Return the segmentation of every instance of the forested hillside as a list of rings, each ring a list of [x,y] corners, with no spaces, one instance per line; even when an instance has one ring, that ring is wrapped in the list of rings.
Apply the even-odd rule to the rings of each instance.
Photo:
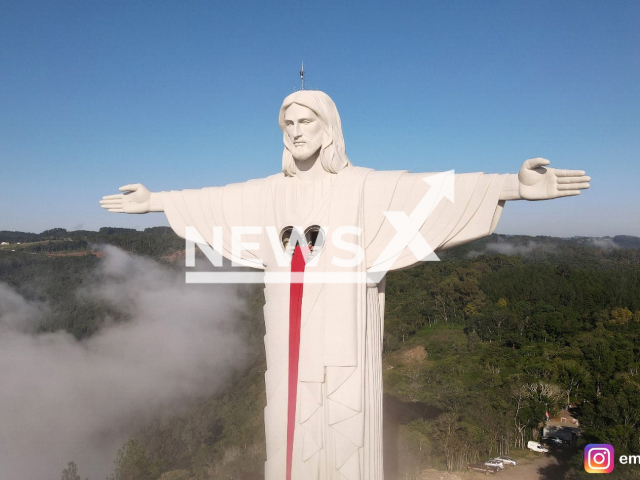
[[[612,443],[617,453],[640,454],[640,248],[640,238],[630,237],[558,239],[546,237],[492,237],[440,254],[441,260],[388,275],[383,359],[385,398],[385,468],[388,479],[416,479],[424,468],[457,470],[485,457],[518,452],[531,439],[538,438],[546,410],[553,416],[569,403],[582,431],[577,447],[590,443]],[[122,447],[115,459],[112,480],[260,479],[264,457],[264,362],[261,288],[242,291],[248,305],[239,326],[251,353],[242,371],[234,373],[223,391],[207,397],[193,398],[180,409],[147,421]],[[69,232],[58,229],[39,234],[0,232],[0,280],[27,299],[47,303],[50,313],[38,324],[38,331],[68,331],[79,339],[95,336],[105,322],[128,322],[125,310],[76,295],[77,290],[102,260],[98,244],[111,244],[178,269],[183,268],[179,259],[183,243],[167,228],[136,230],[103,228],[98,232]],[[83,467],[81,459],[61,459],[60,473],[68,460],[79,461],[65,469],[63,480],[79,480]],[[576,479],[585,476],[579,449],[565,478]],[[617,467],[611,478],[635,478],[636,471]]]
[[[640,258],[638,250],[595,247],[591,242],[548,239],[517,239],[511,242],[491,240],[484,243],[495,247],[537,245],[521,255],[469,253],[476,245],[443,257],[443,261],[389,275],[387,310],[385,328],[385,392],[397,398],[438,408],[431,418],[417,418],[404,427],[404,448],[421,467],[437,465],[451,469],[465,468],[466,463],[524,447],[527,441],[537,437],[546,410],[556,414],[562,406],[575,403],[574,416],[579,419],[582,435],[578,444],[611,443],[619,455],[640,451],[640,378],[637,373],[640,357]],[[576,455],[574,476],[582,472],[582,458]]]

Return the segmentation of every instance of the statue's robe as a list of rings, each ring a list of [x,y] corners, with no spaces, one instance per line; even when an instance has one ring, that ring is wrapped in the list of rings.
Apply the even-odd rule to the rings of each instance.
[[[265,227],[272,226],[277,233],[288,226],[307,227],[311,225],[329,226],[327,240],[316,260],[306,266],[305,277],[313,272],[335,272],[365,275],[397,232],[385,215],[385,211],[403,211],[409,216],[431,187],[423,178],[433,174],[413,174],[402,171],[384,172],[355,167],[350,167],[313,184],[279,174],[267,178],[219,187],[161,193],[163,208],[174,231],[184,239],[186,226],[195,227],[208,244],[213,245],[213,226],[223,227],[222,255],[242,264],[272,272],[289,272],[289,265],[279,265],[272,244]],[[334,284],[309,283],[303,286],[299,372],[292,473],[293,480],[381,480],[383,476],[382,451],[382,371],[381,362],[384,304],[384,285],[384,281],[375,284],[365,283]],[[286,467],[289,303],[289,284],[266,283],[264,314],[266,325],[265,345],[268,369],[265,374],[267,406],[264,410],[267,454],[265,480],[284,480]],[[454,175],[455,202],[442,199],[420,228],[420,233],[435,251],[472,241],[492,233],[502,210],[499,198],[505,176],[472,173]],[[337,248],[331,241],[332,231],[341,226],[356,226],[362,229],[363,235],[345,235],[343,239],[361,247],[365,253],[365,261],[354,267],[339,267],[330,262],[333,257],[349,260],[353,254]],[[259,243],[259,249],[242,252],[241,258],[234,258],[231,245],[232,227],[262,226],[261,233],[243,235],[241,241]],[[420,261],[405,244],[391,269],[406,268]],[[310,200],[306,212],[301,209],[302,189]]]

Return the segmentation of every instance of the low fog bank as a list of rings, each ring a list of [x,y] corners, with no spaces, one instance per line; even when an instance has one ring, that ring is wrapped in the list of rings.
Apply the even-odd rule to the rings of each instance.
[[[483,250],[472,250],[467,253],[467,258],[475,258],[481,255],[489,253],[495,253],[512,256],[528,256],[536,253],[544,255],[552,255],[556,253],[556,246],[545,243],[541,243],[530,240],[525,243],[518,242],[518,243],[499,238],[495,241],[486,243]]]
[[[607,251],[615,249],[621,248],[613,239],[605,237],[601,238],[597,238],[589,238],[586,243],[591,246],[599,248]]]
[[[198,396],[213,393],[237,366],[243,366],[246,351],[236,325],[244,304],[231,286],[185,285],[184,275],[145,258],[132,256],[108,245],[100,265],[77,294],[92,300],[109,303],[130,318],[124,322],[106,321],[101,329],[88,339],[79,341],[66,332],[36,333],[38,325],[49,313],[47,305],[28,301],[5,284],[0,283],[0,479],[36,480],[59,478],[68,461],[75,461],[83,478],[102,479],[112,472],[116,453],[122,442],[146,420]]]
[[[472,246],[465,256],[469,258],[475,258],[484,254],[497,253],[512,256],[531,257],[542,258],[564,254],[566,248],[583,246],[597,249],[606,252],[610,252],[622,249],[640,249],[640,238],[627,236],[605,237],[576,237],[568,239],[549,237],[537,237],[529,238],[520,236],[512,237],[495,235],[483,244]]]

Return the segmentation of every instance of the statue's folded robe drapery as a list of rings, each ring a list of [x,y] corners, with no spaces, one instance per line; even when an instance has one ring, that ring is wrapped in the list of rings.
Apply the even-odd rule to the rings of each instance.
[[[382,480],[382,408],[381,357],[384,296],[383,285],[312,283],[304,286],[293,470],[293,479],[334,480]],[[297,178],[281,174],[228,186],[160,193],[163,207],[173,230],[184,239],[187,226],[194,227],[209,244],[213,244],[213,226],[223,227],[223,254],[226,258],[269,272],[287,272],[290,267],[278,265],[265,226],[273,226],[277,232],[288,226],[306,227],[316,225],[329,226],[327,238],[315,265],[308,265],[305,272],[367,273],[397,232],[383,212],[400,210],[409,216],[431,187],[423,178],[434,174],[413,174],[401,171],[382,172],[351,166],[331,177],[330,185],[317,197],[308,215],[299,212],[297,192],[302,184]],[[454,175],[454,202],[442,199],[420,228],[420,234],[435,251],[472,241],[491,234],[503,209],[499,198],[505,176],[471,173]],[[265,344],[267,357],[265,422],[267,451],[266,480],[285,479],[289,289],[287,284],[267,284],[265,288]],[[340,267],[331,262],[332,258],[352,259],[354,254],[338,248],[331,240],[332,231],[342,226],[361,227],[363,235],[345,234],[343,239],[361,247],[365,253],[365,260],[355,267]],[[258,250],[243,251],[240,258],[232,257],[232,227],[261,226],[261,234],[243,234],[242,242],[258,242]],[[402,252],[391,269],[406,268],[419,261],[407,245],[401,245]]]

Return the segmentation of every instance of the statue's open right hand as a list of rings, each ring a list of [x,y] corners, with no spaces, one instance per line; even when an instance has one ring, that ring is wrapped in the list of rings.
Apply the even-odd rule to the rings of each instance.
[[[129,184],[119,188],[119,190],[125,193],[104,196],[100,203],[102,208],[107,209],[109,212],[120,213],[141,214],[150,212],[150,205],[151,193],[144,185],[139,184]]]

